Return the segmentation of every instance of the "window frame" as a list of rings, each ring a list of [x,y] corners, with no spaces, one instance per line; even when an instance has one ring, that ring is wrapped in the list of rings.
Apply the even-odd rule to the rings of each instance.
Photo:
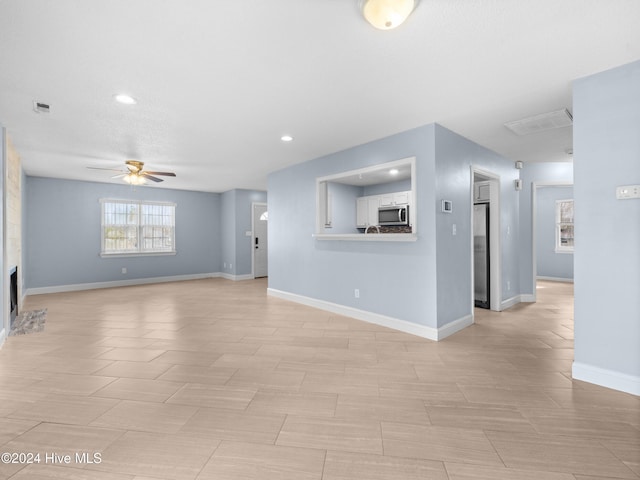
[[[100,233],[101,239],[100,256],[104,258],[127,257],[154,256],[165,256],[176,255],[177,251],[176,246],[176,212],[177,204],[172,202],[137,200],[109,198],[102,198],[99,200],[101,207],[101,228]],[[106,251],[106,242],[105,229],[109,226],[127,225],[128,224],[110,224],[106,222],[105,204],[113,204],[132,205],[136,206],[136,222],[128,225],[135,228],[136,234],[136,249],[122,250]],[[171,217],[171,231],[170,240],[172,247],[170,250],[164,249],[144,249],[142,242],[144,229],[150,227],[154,228],[154,224],[144,224],[142,212],[144,206],[159,206],[172,208]],[[155,227],[165,227],[165,225],[155,225]]]
[[[562,221],[561,214],[561,204],[571,202],[573,210],[575,208],[574,199],[562,199],[560,200],[556,200],[555,205],[555,253],[573,254],[575,247],[575,220],[571,222]],[[561,235],[563,226],[570,226],[574,228],[573,245],[569,246],[562,245],[562,237]]]

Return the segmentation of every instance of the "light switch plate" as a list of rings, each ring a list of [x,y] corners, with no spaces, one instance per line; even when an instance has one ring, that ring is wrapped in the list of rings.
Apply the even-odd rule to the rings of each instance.
[[[629,199],[640,198],[640,185],[630,185],[626,186],[620,186],[616,188],[616,199]]]

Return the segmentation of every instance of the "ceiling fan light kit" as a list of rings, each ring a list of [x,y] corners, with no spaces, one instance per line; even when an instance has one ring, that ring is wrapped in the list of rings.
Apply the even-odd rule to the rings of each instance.
[[[123,177],[123,180],[127,183],[131,185],[145,185],[146,183],[146,179],[142,176],[138,174],[133,173],[129,173]]]
[[[172,172],[147,171],[143,170],[144,162],[133,160],[126,160],[125,165],[128,170],[112,177],[113,178],[122,178],[127,183],[131,185],[145,185],[148,180],[158,183],[164,180],[155,176],[165,176],[176,177],[176,174]],[[116,171],[121,172],[121,170],[116,170],[109,168],[87,167],[91,169]]]
[[[410,15],[417,5],[419,0],[361,0],[360,5],[364,17],[373,27],[383,30],[387,30],[395,28],[402,24]]]

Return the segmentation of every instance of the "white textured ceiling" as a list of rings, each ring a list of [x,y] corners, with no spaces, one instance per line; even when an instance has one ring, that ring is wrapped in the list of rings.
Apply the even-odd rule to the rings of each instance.
[[[528,162],[569,160],[565,151],[572,144],[570,127],[520,138],[502,126],[505,122],[566,107],[572,110],[571,83],[574,79],[640,59],[640,0],[422,0],[406,24],[393,31],[377,31],[362,20],[355,0],[0,0],[0,117],[29,175],[111,182],[110,173],[85,167],[121,167],[126,158],[141,160],[149,170],[174,170],[178,177],[166,179],[162,187],[220,192],[234,188],[265,189],[268,172],[434,121],[512,159]],[[135,107],[114,103],[113,94],[127,92],[139,100]],[[33,100],[51,104],[51,114],[35,114]],[[279,141],[286,132],[296,138],[290,144]]]

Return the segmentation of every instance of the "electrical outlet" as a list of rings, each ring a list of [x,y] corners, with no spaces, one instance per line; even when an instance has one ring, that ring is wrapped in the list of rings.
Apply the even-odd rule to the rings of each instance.
[[[230,262],[229,266],[229,269],[232,270],[232,264]]]
[[[511,286],[510,281],[507,281],[507,290],[509,291],[511,290]]]
[[[225,261],[223,264],[223,268],[226,269],[227,268],[227,264]]]
[[[355,289],[354,292],[354,297],[356,298],[360,298],[360,293],[359,289]]]
[[[452,234],[453,236],[457,235],[457,225],[455,224],[453,224],[452,229]]]
[[[121,272],[123,274],[127,274],[127,269],[126,267],[122,267]]]

